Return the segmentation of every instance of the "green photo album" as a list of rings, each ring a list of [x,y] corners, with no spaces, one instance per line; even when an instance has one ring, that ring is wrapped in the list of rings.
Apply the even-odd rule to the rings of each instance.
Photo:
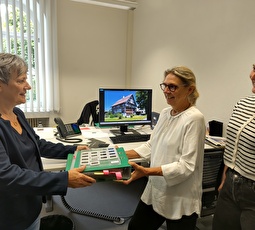
[[[126,180],[130,178],[131,170],[131,166],[129,165],[127,156],[123,148],[106,147],[104,148],[97,148],[86,150],[77,151],[73,154],[68,154],[67,162],[66,167],[66,171],[67,171],[73,168],[77,168],[83,165],[87,165],[84,171],[85,174],[94,178],[98,181],[115,180]]]

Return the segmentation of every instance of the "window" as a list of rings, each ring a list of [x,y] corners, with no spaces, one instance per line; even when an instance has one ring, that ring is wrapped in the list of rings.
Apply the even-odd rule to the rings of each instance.
[[[0,52],[5,52],[17,54],[26,60],[29,68],[28,73],[28,80],[32,88],[32,89],[27,92],[27,103],[19,106],[24,112],[30,113],[59,111],[58,69],[57,56],[56,11],[56,0],[50,0],[46,1],[42,0],[0,0]]]

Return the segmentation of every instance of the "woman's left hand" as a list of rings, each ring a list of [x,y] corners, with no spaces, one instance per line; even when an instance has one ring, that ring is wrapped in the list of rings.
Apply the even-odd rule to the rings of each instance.
[[[90,148],[86,145],[78,145],[76,149],[76,151],[83,150],[87,150]]]
[[[137,164],[134,162],[129,161],[129,164],[133,167],[134,171],[131,174],[131,175],[130,179],[123,181],[123,183],[127,185],[127,184],[131,183],[131,182],[136,180],[145,176],[147,176],[146,168]]]

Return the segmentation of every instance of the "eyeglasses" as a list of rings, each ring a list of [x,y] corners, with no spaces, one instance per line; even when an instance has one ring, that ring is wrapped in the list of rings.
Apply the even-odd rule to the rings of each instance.
[[[162,83],[161,82],[160,87],[163,91],[167,88],[170,90],[168,91],[175,92],[178,87],[179,89],[179,86],[172,84],[168,84]],[[185,84],[181,84],[183,85],[179,85],[181,86],[185,86]]]

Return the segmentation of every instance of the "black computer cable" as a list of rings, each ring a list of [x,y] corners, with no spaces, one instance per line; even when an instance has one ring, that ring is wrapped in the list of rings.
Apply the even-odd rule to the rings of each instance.
[[[62,142],[69,143],[79,143],[83,141],[81,138],[61,138],[57,136],[56,135],[56,139]]]
[[[59,132],[55,132],[57,133],[54,133],[54,135],[56,138],[58,140],[62,142],[69,143],[79,143],[83,141],[81,138],[62,138],[59,136]]]
[[[114,216],[98,213],[86,210],[75,208],[69,205],[66,200],[64,196],[61,196],[61,199],[65,207],[70,211],[74,213],[88,216],[96,218],[110,221],[114,222],[114,223],[119,225],[123,224],[126,220],[130,218],[130,217],[125,218],[123,217],[118,216]]]

